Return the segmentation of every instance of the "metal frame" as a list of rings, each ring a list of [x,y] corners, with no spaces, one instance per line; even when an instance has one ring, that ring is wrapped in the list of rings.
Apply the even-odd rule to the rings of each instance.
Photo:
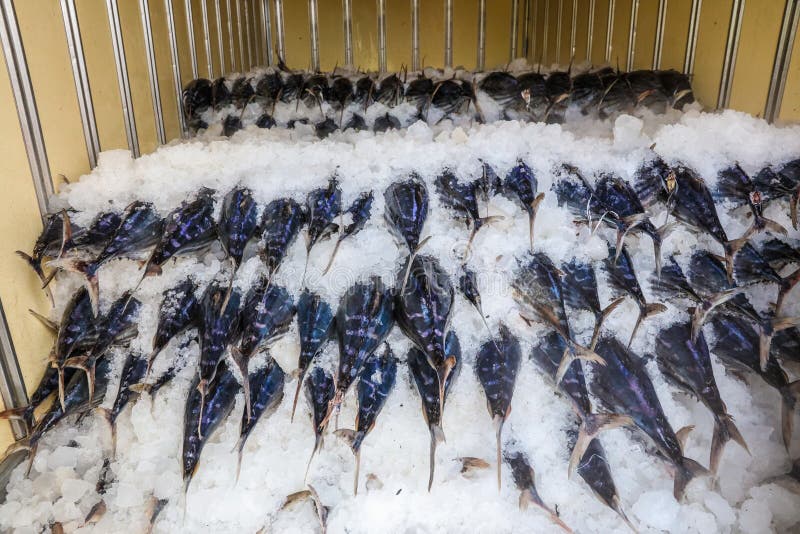
[[[194,32],[193,16],[192,9],[191,0],[184,0],[187,25],[187,31],[190,49],[192,75],[194,79],[198,79],[198,67],[196,46]]]
[[[633,68],[633,66],[635,51],[635,45],[638,21],[639,0],[633,0],[631,4],[631,12],[629,29],[628,46],[627,53],[626,70],[630,72]]]
[[[265,59],[267,66],[271,66],[274,64],[273,57],[272,32],[269,0],[262,0],[262,23],[264,27],[263,31],[265,42]]]
[[[345,64],[352,67],[354,62],[353,53],[353,42],[352,37],[353,33],[352,22],[352,0],[343,0],[343,27]]]
[[[178,51],[177,38],[172,0],[164,0],[166,15],[167,26],[169,37],[171,60],[171,66],[176,102],[178,118],[182,137],[186,137],[188,133],[184,112],[182,94],[182,88],[181,75]]]
[[[545,0],[545,9],[543,25],[543,30],[541,61],[547,61],[548,49],[548,37],[550,0]]]
[[[100,146],[94,108],[83,49],[81,34],[74,0],[60,0],[68,49],[71,61],[73,74],[87,153],[90,168],[95,168],[97,164],[97,158],[100,151]]]
[[[522,57],[528,58],[530,51],[531,21],[531,0],[525,0],[523,20],[523,28]]]
[[[319,38],[318,15],[318,7],[317,0],[308,0],[309,21],[310,31],[310,44],[311,66],[313,71],[319,71],[320,67],[319,50]]]
[[[36,103],[21,37],[12,0],[0,0],[0,16],[2,20],[0,26],[0,38],[19,120],[21,131],[33,181],[40,214],[44,217],[49,211],[49,200],[54,191],[49,165]]]
[[[745,0],[734,0],[732,7],[722,72],[718,99],[717,104],[717,108],[724,108],[728,106],[731,92],[734,75],[736,59],[738,54],[738,47],[745,4]]]
[[[248,0],[239,0],[243,3],[244,15],[244,23],[245,29],[244,36],[247,46],[247,57],[248,61],[247,66],[248,71],[254,64],[253,57],[251,29],[249,4]]]
[[[242,27],[241,4],[241,0],[235,0],[237,33],[238,38],[239,50],[240,70],[243,72],[247,71],[249,67],[245,60],[245,51],[243,37],[244,33]]]
[[[283,0],[275,0],[276,34],[279,61],[285,61],[285,46],[284,23]]]
[[[154,50],[153,37],[149,9],[149,0],[140,0],[139,5],[141,14],[144,36],[145,52],[147,63],[151,95],[157,139],[159,144],[166,144],[166,138],[162,108],[156,61]]]
[[[217,35],[217,43],[219,54],[221,75],[225,75],[226,71],[225,57],[223,45],[223,30],[221,14],[220,0],[214,0],[215,4],[214,8],[215,12]]]
[[[453,59],[453,0],[445,0],[444,36],[445,41],[444,48],[444,64],[445,68],[452,67]],[[512,26],[512,40],[514,39],[513,32],[514,30]],[[384,2],[384,0],[379,0],[380,2]],[[515,2],[518,0],[512,0]]]
[[[378,38],[378,49],[379,71],[382,73],[386,72],[387,68],[386,37],[386,0],[378,0],[377,6],[378,8],[377,18]]]
[[[692,4],[689,27],[687,37],[687,45],[683,72],[691,77],[693,74],[695,57],[700,15],[702,8],[702,0],[692,0]]]
[[[477,57],[476,64],[477,70],[482,71],[485,67],[485,45],[486,23],[486,0],[479,0],[478,27]]]
[[[420,69],[419,42],[419,0],[411,0],[411,22],[412,70],[416,71]]]
[[[785,6],[779,39],[776,52],[764,116],[770,122],[774,122],[779,116],[790,65],[794,42],[798,29],[798,24],[800,20],[800,3],[795,0],[787,0]]]
[[[664,31],[666,19],[666,13],[668,0],[659,0],[658,9],[658,15],[654,48],[654,55],[652,64],[652,68],[656,70],[660,69],[662,57],[663,47]]]
[[[578,4],[577,0],[573,0],[571,23],[570,46],[570,60],[572,61],[576,54],[576,42],[577,20],[577,12]]]
[[[510,42],[509,61],[513,61],[516,57],[517,51],[518,31],[519,33],[518,24],[519,0],[512,0],[511,9],[510,36]]]
[[[0,302],[0,394],[6,409],[28,405],[28,397],[11,336],[1,300]],[[10,422],[15,439],[20,439],[26,435],[25,425],[19,420],[11,419]]]
[[[594,21],[596,13],[596,0],[590,0],[589,7],[589,11],[587,29],[587,49],[586,60],[591,62],[592,52],[593,47],[594,27]]]
[[[227,25],[229,41],[229,50],[231,65],[231,70],[234,71],[236,70],[236,63],[235,44],[233,28],[233,20],[232,15],[231,2],[236,0],[226,0],[226,5]],[[243,66],[239,64],[240,70]]]
[[[114,52],[118,83],[122,107],[123,118],[128,146],[134,158],[140,157],[140,151],[137,131],[127,67],[127,61],[124,46],[117,0],[105,0],[111,33],[112,46]]]
[[[605,55],[605,61],[610,64],[611,58],[613,42],[613,31],[615,11],[615,0],[609,0],[609,4],[607,18],[606,50]]]
[[[555,62],[560,63],[561,52],[562,30],[563,6],[563,0],[558,0],[557,22],[556,29],[556,33],[557,37],[556,42],[556,55]]]
[[[213,64],[211,51],[210,28],[206,0],[200,0],[201,8],[201,15],[204,39],[204,46],[207,63],[207,71],[210,79],[214,78]]]

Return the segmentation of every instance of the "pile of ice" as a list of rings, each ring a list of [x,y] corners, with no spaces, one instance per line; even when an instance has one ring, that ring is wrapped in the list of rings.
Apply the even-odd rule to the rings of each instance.
[[[335,172],[340,176],[346,206],[363,190],[375,190],[374,214],[364,230],[342,244],[331,272],[321,277],[334,241],[321,242],[312,251],[306,283],[336,307],[343,292],[356,281],[376,273],[392,285],[403,258],[383,219],[383,189],[414,170],[428,182],[432,208],[423,234],[432,236],[424,251],[437,257],[453,278],[457,277],[468,232],[438,201],[431,181],[446,166],[463,179],[478,177],[481,159],[503,176],[521,157],[536,171],[542,192],[551,190],[554,167],[567,161],[589,174],[611,170],[628,179],[653,147],[668,163],[683,162],[712,183],[718,170],[736,161],[749,173],[800,155],[800,127],[777,128],[742,113],[708,114],[692,111],[667,124],[626,116],[576,132],[557,125],[502,122],[466,128],[432,128],[423,123],[383,134],[338,132],[319,142],[312,131],[247,128],[228,140],[209,136],[171,144],[135,161],[122,151],[102,153],[98,168],[61,192],[60,201],[76,209],[75,222],[85,225],[97,212],[122,208],[134,199],[150,201],[165,214],[204,185],[215,189],[220,198],[238,183],[250,188],[261,204],[283,195],[300,200]],[[37,533],[55,521],[74,533],[136,531],[147,526],[152,498],[170,501],[155,521],[154,532],[256,532],[309,532],[319,528],[310,503],[278,512],[286,496],[304,488],[303,476],[315,437],[302,399],[293,424],[289,417],[295,380],[287,379],[285,399],[276,413],[258,424],[246,445],[240,479],[235,483],[236,452],[242,400],[203,451],[198,472],[184,501],[180,462],[184,403],[195,368],[192,363],[153,399],[145,395],[118,418],[118,455],[110,462],[114,480],[103,497],[108,510],[97,523],[83,526],[84,517],[101,498],[94,489],[104,459],[111,453],[108,425],[98,416],[67,420],[43,439],[27,479],[22,464],[14,473],[0,515],[0,530]],[[328,532],[534,532],[559,530],[537,509],[519,510],[518,493],[506,466],[499,493],[492,468],[464,477],[458,457],[474,456],[493,464],[495,439],[484,396],[472,369],[477,348],[489,336],[474,308],[459,295],[452,320],[465,356],[464,368],[451,393],[443,422],[448,441],[439,446],[434,487],[427,493],[429,434],[404,363],[397,384],[362,450],[361,492],[352,496],[353,456],[345,443],[329,434],[307,478],[330,509]],[[728,375],[714,357],[714,370],[721,394],[753,455],[734,445],[726,446],[715,488],[707,478],[691,483],[684,502],[675,502],[667,466],[621,429],[602,434],[623,508],[642,532],[786,532],[800,521],[798,495],[764,479],[787,472],[791,463],[780,441],[779,395],[753,376],[745,384]],[[619,517],[595,498],[579,477],[569,478],[566,429],[572,424],[567,400],[555,392],[526,357],[519,375],[505,438],[515,440],[531,459],[540,495],[577,532],[627,531]],[[491,201],[488,213],[505,217],[477,233],[469,263],[477,273],[487,319],[493,330],[502,319],[524,343],[525,354],[545,329],[527,327],[519,318],[508,287],[516,258],[528,250],[528,217],[513,202],[498,196]],[[575,255],[596,260],[607,255],[604,235],[577,229],[550,192],[537,217],[536,246],[558,263]],[[222,267],[220,251],[188,256],[166,265],[162,276],[145,279],[136,296],[144,303],[133,350],[149,351],[162,292],[192,274],[199,282],[211,279]],[[654,364],[647,366],[673,429],[695,424],[684,453],[707,466],[713,419],[706,408],[667,385]],[[101,268],[100,283],[104,306],[139,281],[138,263],[120,259]],[[275,280],[297,293],[305,260],[303,239],[296,240]],[[669,311],[646,321],[632,348],[638,355],[650,352],[655,333],[685,315],[671,305]],[[628,246],[649,301],[647,278],[654,266],[650,240],[628,237]],[[709,239],[682,228],[665,241],[664,254],[688,255],[697,246],[715,247]],[[299,346],[295,327],[270,352],[287,373],[296,367]],[[606,330],[627,341],[638,309],[628,301],[608,321]],[[66,274],[56,283],[56,319],[80,280]],[[237,284],[246,290],[262,267],[253,256],[239,270]],[[743,214],[718,210],[732,237],[748,226]],[[402,361],[410,344],[396,328],[388,341]],[[785,206],[769,205],[764,215],[791,228]],[[177,354],[178,338],[158,358],[154,372],[159,373]],[[355,401],[350,393],[339,420],[341,428],[352,425]],[[572,316],[574,330],[585,335],[593,323],[587,313]],[[328,344],[321,365],[335,366],[336,343]],[[800,314],[796,297],[791,299],[785,313]],[[194,342],[185,349],[191,359],[198,356]],[[601,300],[608,303],[608,292],[601,277]],[[114,379],[104,404],[113,403]]]

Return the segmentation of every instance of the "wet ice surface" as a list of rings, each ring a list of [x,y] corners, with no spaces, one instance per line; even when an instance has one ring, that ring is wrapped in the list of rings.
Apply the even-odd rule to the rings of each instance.
[[[318,242],[311,254],[307,284],[335,306],[347,287],[375,273],[392,285],[403,256],[383,220],[383,189],[414,170],[427,181],[432,205],[423,234],[432,236],[423,252],[437,256],[455,281],[469,230],[440,205],[431,182],[444,166],[463,179],[478,177],[482,159],[503,176],[520,156],[536,171],[541,191],[549,191],[557,164],[569,162],[588,174],[613,170],[629,180],[651,147],[670,163],[682,162],[696,169],[712,184],[719,169],[736,160],[749,173],[800,155],[800,127],[779,129],[741,113],[704,114],[693,110],[683,115],[638,118],[623,116],[612,122],[566,126],[504,122],[466,128],[417,124],[404,131],[384,134],[336,133],[319,142],[311,130],[259,130],[251,126],[228,140],[207,135],[189,142],[175,142],[133,162],[122,150],[103,153],[96,171],[63,189],[60,200],[76,209],[75,222],[85,224],[99,211],[122,208],[134,199],[152,201],[164,214],[204,185],[217,190],[218,200],[237,183],[251,188],[261,205],[282,195],[301,200],[336,171],[341,179],[344,206],[368,189],[376,191],[372,217],[363,231],[343,242],[331,272],[321,277],[335,241]],[[319,527],[310,502],[278,512],[286,495],[304,489],[303,475],[314,440],[307,404],[301,399],[294,422],[288,420],[296,382],[287,374],[286,395],[276,413],[256,426],[245,447],[241,478],[235,483],[236,452],[243,398],[206,446],[185,503],[179,463],[185,403],[198,346],[191,343],[183,355],[193,361],[153,399],[145,395],[118,418],[118,455],[111,465],[114,478],[104,497],[108,510],[98,523],[82,526],[83,519],[100,498],[93,490],[104,458],[111,453],[108,425],[96,415],[66,422],[43,438],[28,479],[22,465],[14,472],[5,503],[0,508],[0,531],[37,532],[56,520],[70,532],[134,532],[146,526],[152,498],[170,500],[154,525],[154,532],[254,532],[266,525],[274,532],[311,532]],[[442,424],[448,440],[438,448],[434,487],[427,493],[429,435],[405,363],[400,366],[397,383],[363,448],[359,496],[352,497],[353,456],[346,444],[330,433],[307,478],[330,509],[328,532],[555,532],[559,530],[537,509],[520,510],[510,471],[505,465],[500,493],[494,481],[494,433],[483,394],[473,371],[474,357],[487,332],[473,307],[459,295],[451,322],[459,336],[466,363],[450,395]],[[682,504],[672,498],[672,478],[666,464],[652,456],[624,430],[612,430],[602,437],[624,510],[642,532],[784,532],[800,520],[798,496],[763,479],[787,472],[791,462],[780,441],[779,394],[751,375],[746,384],[734,378],[713,358],[720,393],[754,455],[731,443],[725,449],[715,490],[705,478],[691,483]],[[628,531],[617,515],[600,503],[578,477],[569,478],[566,430],[571,424],[570,406],[524,357],[504,437],[516,440],[535,468],[538,492],[576,532]],[[528,219],[518,205],[496,196],[487,213],[506,217],[478,231],[469,264],[477,272],[486,318],[493,329],[501,319],[522,339],[524,355],[546,330],[538,324],[528,329],[518,316],[508,285],[517,260],[528,248]],[[605,229],[593,235],[577,229],[549,192],[536,219],[536,246],[558,263],[576,255],[596,261],[606,256]],[[192,274],[202,287],[223,265],[218,250],[168,263],[162,276],[145,279],[136,296],[144,303],[133,348],[149,352],[162,292]],[[707,409],[665,383],[654,362],[647,367],[673,429],[695,424],[684,454],[707,466],[713,420]],[[103,308],[139,280],[137,262],[116,259],[99,270]],[[684,316],[684,302],[645,322],[632,348],[638,355],[652,351],[655,333]],[[664,255],[675,253],[687,259],[697,245],[721,252],[712,240],[680,227],[665,242]],[[275,280],[297,293],[306,253],[302,237],[292,246]],[[628,238],[627,243],[648,301],[654,301],[646,281],[654,266],[650,239]],[[296,367],[299,348],[295,325],[270,353],[288,374]],[[627,340],[638,310],[629,300],[610,317],[605,330]],[[720,218],[732,239],[749,225],[744,212],[731,213],[719,206]],[[74,275],[62,275],[56,287],[57,316],[80,282]],[[264,267],[249,253],[235,283],[246,290]],[[492,466],[466,479],[456,458],[466,456],[485,458]],[[175,356],[182,339],[175,339],[157,359],[154,372],[159,374]],[[590,333],[593,319],[585,313],[571,315],[573,329],[583,337]],[[411,344],[396,328],[388,340],[402,361]],[[791,228],[786,204],[773,203],[764,214]],[[351,391],[339,419],[340,428],[353,425],[355,401]],[[330,342],[318,364],[334,368],[338,349]],[[756,302],[766,303],[775,293],[757,288],[750,292]],[[800,314],[796,292],[788,301],[786,315]],[[610,294],[600,274],[600,302],[607,305]],[[111,355],[119,361],[125,354],[120,349]]]

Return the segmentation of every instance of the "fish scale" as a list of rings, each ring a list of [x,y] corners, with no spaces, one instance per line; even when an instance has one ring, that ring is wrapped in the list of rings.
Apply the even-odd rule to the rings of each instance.
[[[232,260],[236,269],[241,263],[246,246],[255,235],[259,225],[258,206],[250,190],[242,187],[237,187],[228,193],[223,202],[222,214],[219,224],[219,237],[222,245],[228,255]]]
[[[278,199],[269,203],[265,208],[261,224],[263,231],[261,242],[261,257],[265,263],[270,277],[275,273],[280,265],[290,246],[296,238],[305,222],[305,215],[302,208],[296,201],[289,199]]]
[[[318,295],[306,289],[302,291],[298,298],[297,311],[298,334],[300,339],[300,353],[298,359],[297,387],[293,403],[292,414],[293,419],[299,395],[303,382],[305,374],[314,359],[330,336],[333,329],[334,316],[330,305]]]
[[[159,308],[157,329],[152,342],[152,350],[149,356],[148,372],[155,358],[171,339],[195,325],[199,310],[199,302],[196,295],[197,287],[192,277],[187,277],[184,281],[164,292],[162,301]]]

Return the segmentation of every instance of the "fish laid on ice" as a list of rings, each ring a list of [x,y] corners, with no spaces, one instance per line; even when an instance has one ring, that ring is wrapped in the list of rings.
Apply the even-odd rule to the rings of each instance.
[[[512,468],[512,476],[517,487],[521,492],[519,500],[519,506],[523,509],[530,505],[534,505],[546,513],[552,522],[567,532],[571,533],[572,531],[558,516],[558,514],[546,505],[538,494],[535,484],[535,472],[531,466],[529,461],[525,454],[516,450],[507,450],[503,455],[506,462]]]
[[[317,356],[332,333],[334,316],[331,307],[322,297],[306,289],[302,291],[298,299],[297,308],[298,332],[300,340],[300,352],[298,360],[297,377],[297,388],[293,402],[291,419],[293,419],[304,378],[313,360]]]

